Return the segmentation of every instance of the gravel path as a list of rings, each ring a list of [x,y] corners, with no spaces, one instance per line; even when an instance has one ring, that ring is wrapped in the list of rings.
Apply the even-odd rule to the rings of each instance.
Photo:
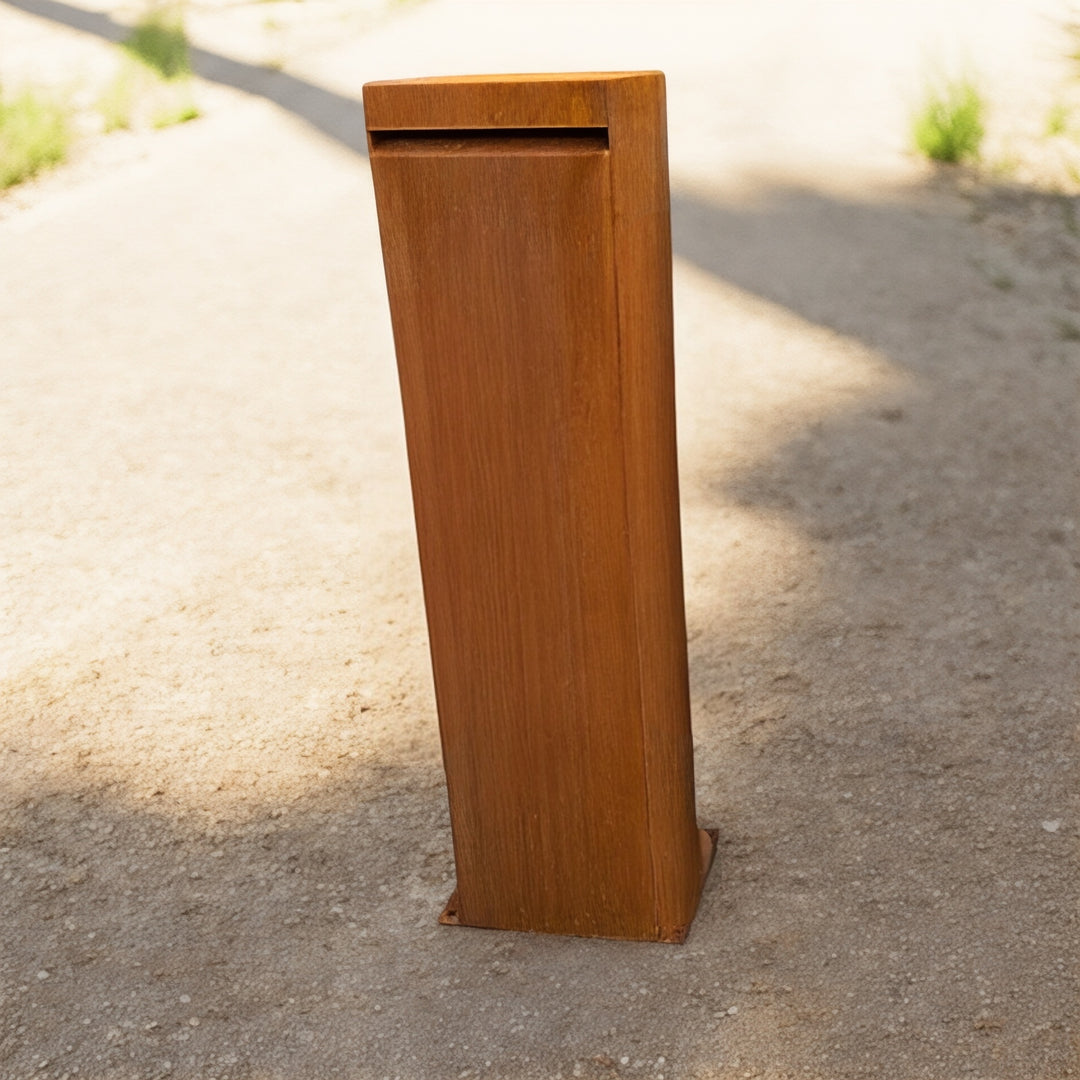
[[[1077,750],[1080,256],[1075,198],[936,175],[903,154],[903,117],[927,54],[967,57],[990,77],[1002,116],[1034,114],[1058,91],[1058,6],[967,2],[487,3],[439,0],[350,16],[315,1],[281,6],[283,71],[261,66],[250,26],[225,8],[196,15],[205,117],[175,130],[96,141],[72,167],[0,199],[0,679],[0,1078],[244,1080],[518,1078],[1058,1080],[1080,1072]],[[372,187],[353,100],[367,79],[460,71],[663,67],[669,79],[682,496],[700,822],[720,830],[720,857],[686,946],[653,946],[441,928],[434,923],[454,876]],[[0,38],[101,55],[103,28],[131,12],[101,4],[94,20],[52,0],[0,5]]]

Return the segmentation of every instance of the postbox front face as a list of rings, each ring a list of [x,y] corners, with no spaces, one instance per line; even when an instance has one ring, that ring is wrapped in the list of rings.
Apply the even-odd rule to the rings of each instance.
[[[626,430],[628,379],[624,358],[609,129],[600,124],[502,126],[496,93],[476,127],[414,126],[373,125],[384,97],[369,105],[370,146],[402,393],[418,536],[458,880],[445,920],[480,926],[631,938],[671,937],[690,917],[665,913],[665,894],[700,888],[701,850],[693,820],[692,786],[678,821],[657,827],[657,808],[650,805],[650,769],[658,758],[643,706],[642,575],[636,568]],[[692,866],[675,868],[681,884],[658,882],[657,844],[690,849]],[[685,772],[689,732],[685,707],[675,701],[673,732],[686,743],[667,755]],[[404,113],[415,108],[415,84],[400,84]],[[571,100],[559,118],[596,119]],[[652,781],[660,799],[671,780],[670,769]]]

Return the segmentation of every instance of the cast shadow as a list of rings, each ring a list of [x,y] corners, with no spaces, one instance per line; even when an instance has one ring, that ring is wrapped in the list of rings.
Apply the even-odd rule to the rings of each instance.
[[[279,70],[242,62],[203,48],[192,46],[190,52],[193,66],[199,77],[269,100],[305,121],[318,131],[361,156],[367,155],[366,132],[362,103],[358,100],[335,93],[308,81]],[[131,27],[106,14],[90,11],[55,0],[3,0],[8,6],[118,44],[129,35]]]
[[[1076,255],[1056,198],[1018,192],[1011,207],[991,190],[971,202],[930,188],[859,201],[813,190],[763,184],[750,208],[675,189],[673,215],[675,255],[722,282],[717,318],[738,309],[756,344],[788,349],[791,335],[815,339],[822,354],[850,354],[854,383],[861,365],[881,369],[881,389],[851,390],[836,380],[789,430],[777,430],[765,454],[734,455],[699,421],[682,448],[689,587],[700,816],[722,830],[722,883],[711,891],[698,933],[736,938],[758,963],[755,1033],[770,1044],[756,1066],[871,1076],[875,1060],[906,1063],[899,1075],[1031,1075],[1050,1080],[1076,1064],[1076,951],[1067,931],[1077,907],[1073,851],[1058,838],[1077,786],[1070,701],[1077,683],[1077,506],[1076,347],[1056,329],[1076,304],[1068,277]],[[744,404],[750,346],[737,339],[715,342],[713,367],[690,374],[685,398],[713,403],[723,429],[725,367],[739,371]],[[978,219],[1005,213],[1011,228],[999,234]],[[762,395],[777,391],[763,374]]]
[[[1075,918],[1073,714],[1076,680],[1076,347],[1060,338],[1046,294],[998,288],[984,261],[1001,253],[964,215],[904,196],[862,201],[766,184],[750,207],[675,186],[672,235],[676,257],[736,290],[877,354],[904,379],[884,397],[857,394],[777,438],[766,456],[717,469],[702,443],[689,443],[684,480],[688,524],[729,544],[728,507],[794,536],[794,596],[756,588],[730,594],[706,564],[694,585],[691,655],[702,823],[722,828],[721,855],[686,950],[438,929],[433,923],[453,873],[440,774],[386,758],[315,787],[288,815],[192,824],[153,810],[123,789],[86,791],[75,776],[48,777],[4,827],[3,957],[14,1022],[0,1037],[0,1059],[23,1071],[73,1052],[100,1062],[101,1077],[139,1066],[179,1075],[258,1075],[455,1076],[491,1056],[520,1076],[554,1047],[587,1075],[608,1076],[622,1056],[656,1063],[676,1030],[683,1047],[669,1074],[722,1067],[867,1077],[898,1061],[898,1078],[968,1073],[1056,1080],[1076,1064]],[[366,150],[361,103],[289,75],[194,50],[199,75],[272,100],[357,153]],[[110,18],[51,0],[6,0],[14,7],[117,42],[128,30]],[[770,556],[769,538],[752,532],[748,555]],[[433,837],[422,849],[403,839],[420,831]],[[65,1012],[74,981],[82,1010]],[[714,379],[722,386],[725,358],[718,350]]]

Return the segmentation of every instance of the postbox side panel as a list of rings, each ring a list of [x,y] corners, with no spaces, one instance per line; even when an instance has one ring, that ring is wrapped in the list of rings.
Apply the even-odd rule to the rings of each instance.
[[[620,349],[623,375],[623,420],[629,532],[637,618],[646,766],[649,781],[650,831],[662,934],[669,941],[684,936],[692,919],[714,848],[712,839],[696,828],[686,631],[681,554],[675,411],[670,214],[667,160],[664,78],[656,73],[611,80],[606,87],[612,167],[616,262],[619,268]]]
[[[458,874],[458,919],[472,925],[634,938],[655,937],[657,920],[628,538],[609,152],[592,137],[391,141],[373,148],[372,158],[406,423],[417,527]]]

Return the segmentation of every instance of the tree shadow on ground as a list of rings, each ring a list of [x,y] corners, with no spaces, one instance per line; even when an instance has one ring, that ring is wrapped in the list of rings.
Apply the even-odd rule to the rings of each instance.
[[[1002,214],[1001,198],[988,191],[971,202],[914,190],[883,201],[841,199],[818,191],[763,184],[751,210],[677,191],[672,204],[676,253],[722,282],[713,310],[730,332],[685,388],[694,410],[721,417],[718,434],[699,424],[683,448],[688,571],[705,593],[691,599],[691,652],[704,812],[731,842],[720,900],[730,908],[725,933],[757,945],[763,966],[758,1009],[763,1033],[773,1023],[773,1055],[758,1062],[832,1075],[1057,1076],[1076,1066],[1076,801],[1077,570],[1077,348],[1059,329],[1076,300],[1069,277],[1077,248],[1060,215],[1060,199],[1028,194]],[[719,445],[735,431],[752,440],[755,411],[742,384],[733,408],[751,414],[741,427],[725,413],[726,372],[770,390],[783,373],[790,336],[824,332],[821,354],[885,368],[884,390],[856,391],[823,365],[820,392],[795,425],[739,457]],[[808,392],[816,390],[813,372],[792,372]]]
[[[549,1075],[768,1075],[1058,1077],[1074,1066],[1076,924],[1074,715],[1076,636],[1072,413],[1076,358],[1027,301],[985,282],[967,220],[890,205],[846,205],[815,192],[775,188],[755,210],[675,196],[676,249],[707,272],[695,287],[725,336],[708,338],[684,377],[700,424],[683,449],[700,819],[722,829],[720,860],[684,949],[444,929],[433,922],[453,883],[449,836],[439,766],[392,743],[361,764],[337,766],[287,805],[261,799],[243,812],[155,809],[155,796],[123,781],[97,788],[52,765],[47,746],[35,751],[38,785],[13,796],[3,834],[4,1069],[21,1076],[47,1058],[46,1076],[79,1061],[81,1076],[458,1076],[467,1069],[514,1077]],[[789,335],[822,333],[822,357],[872,341],[877,358],[907,375],[885,395],[843,394],[743,456],[718,454],[724,395],[750,369],[785,363]],[[95,696],[89,671],[40,687],[26,715],[67,714],[78,683],[88,719],[139,704]],[[399,704],[392,723],[432,743],[430,725]],[[915,235],[914,257],[887,259],[879,248]],[[844,278],[841,301],[820,283],[828,267]],[[903,315],[933,301],[937,322]],[[800,229],[802,259],[780,258]]]
[[[273,68],[247,63],[192,45],[190,52],[193,67],[200,77],[268,100],[288,110],[328,137],[364,157],[367,153],[366,130],[361,102],[325,89],[309,81]],[[90,11],[54,0],[3,0],[7,6],[116,43],[123,41],[131,32],[132,27],[103,13]]]

